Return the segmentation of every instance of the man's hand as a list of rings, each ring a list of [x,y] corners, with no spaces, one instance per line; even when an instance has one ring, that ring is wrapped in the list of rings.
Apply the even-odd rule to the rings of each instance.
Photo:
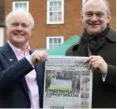
[[[106,75],[107,74],[107,70],[108,68],[107,64],[101,56],[89,56],[88,60],[88,64],[89,68],[92,68],[94,70],[99,70],[100,73],[102,73],[102,75]]]
[[[37,50],[33,52],[30,56],[30,58],[33,64],[41,63],[47,60],[47,55],[45,50],[40,50],[42,51],[39,50]]]

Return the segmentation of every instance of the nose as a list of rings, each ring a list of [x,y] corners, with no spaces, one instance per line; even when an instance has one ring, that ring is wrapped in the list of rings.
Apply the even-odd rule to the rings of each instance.
[[[98,20],[97,16],[94,14],[91,19],[91,21],[95,21],[94,22]]]
[[[22,26],[20,25],[17,26],[17,31],[22,31]]]

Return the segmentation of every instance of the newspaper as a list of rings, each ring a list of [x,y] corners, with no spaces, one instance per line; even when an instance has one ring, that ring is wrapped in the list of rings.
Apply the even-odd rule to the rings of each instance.
[[[79,108],[91,108],[92,102],[92,71],[88,69],[87,59],[89,58],[85,57],[79,57],[59,56],[49,56],[45,66],[45,75],[44,94],[44,98],[43,107],[47,109],[58,109]]]

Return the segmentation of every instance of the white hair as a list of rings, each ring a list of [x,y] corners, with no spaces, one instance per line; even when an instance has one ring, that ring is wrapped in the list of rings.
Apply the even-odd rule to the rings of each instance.
[[[17,11],[12,11],[7,15],[5,20],[6,26],[6,27],[10,27],[11,23],[12,15],[20,13],[23,13],[29,20],[32,28],[34,28],[34,20],[31,14],[28,12],[21,10],[15,10]],[[22,17],[22,16],[21,15],[21,17]]]

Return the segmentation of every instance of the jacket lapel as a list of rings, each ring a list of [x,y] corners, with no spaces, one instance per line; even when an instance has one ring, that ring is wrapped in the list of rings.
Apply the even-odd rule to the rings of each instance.
[[[7,42],[3,47],[3,49],[1,49],[1,51],[4,56],[10,65],[12,65],[18,61],[13,51]]]
[[[34,66],[35,68],[37,80],[37,82],[39,89],[39,99],[40,103],[38,104],[40,104],[40,108],[43,108],[43,98],[44,84],[44,75],[45,63],[41,64],[38,64]]]
[[[18,60],[15,55],[13,51],[7,42],[3,47],[3,49],[1,49],[1,51],[4,56],[7,60],[9,64],[10,65],[14,65]],[[21,86],[23,89],[27,97],[29,98],[28,90],[28,86],[27,86],[25,78],[23,78],[20,80]],[[16,73],[17,73],[17,72],[16,71]]]

